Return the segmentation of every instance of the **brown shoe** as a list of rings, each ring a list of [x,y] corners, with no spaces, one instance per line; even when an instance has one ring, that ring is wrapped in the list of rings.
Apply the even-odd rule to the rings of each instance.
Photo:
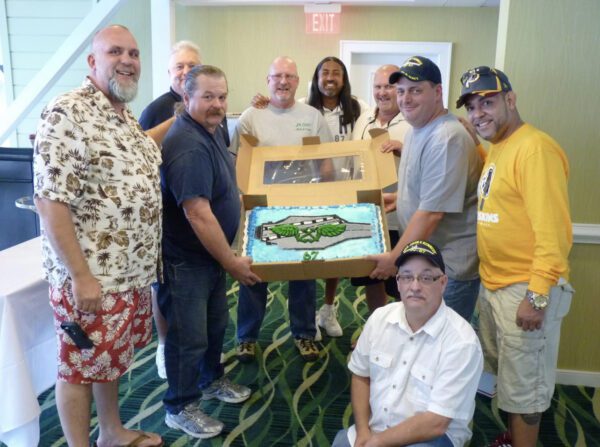
[[[319,350],[312,339],[304,338],[295,338],[294,342],[304,360],[310,362],[317,360],[319,356]]]

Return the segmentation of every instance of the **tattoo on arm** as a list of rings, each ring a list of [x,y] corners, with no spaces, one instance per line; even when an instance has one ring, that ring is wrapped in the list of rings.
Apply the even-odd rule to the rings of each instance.
[[[540,413],[533,413],[531,414],[521,414],[521,417],[526,424],[531,426],[536,425],[540,423],[542,414]]]

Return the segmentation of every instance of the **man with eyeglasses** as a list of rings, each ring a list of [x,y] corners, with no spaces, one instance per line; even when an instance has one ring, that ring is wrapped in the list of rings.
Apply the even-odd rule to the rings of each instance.
[[[299,82],[296,63],[290,58],[281,56],[275,59],[270,66],[267,81],[270,97],[269,105],[262,109],[251,107],[245,110],[240,117],[232,140],[231,151],[237,152],[240,135],[249,134],[257,138],[259,146],[301,145],[303,137],[319,136],[322,143],[332,141],[332,136],[323,115],[315,108],[295,100],[295,95]],[[315,343],[316,282],[312,280],[290,281],[288,303],[291,331],[297,348],[305,361],[315,361],[318,357],[319,351]],[[268,283],[262,282],[250,287],[241,285],[238,308],[237,337],[239,342],[236,355],[240,362],[249,362],[255,359],[256,345],[266,308]],[[315,160],[284,160],[279,162],[270,163],[269,169],[265,169],[265,183],[306,183],[320,181],[323,166]]]
[[[448,282],[445,265],[440,250],[430,242],[418,240],[406,245],[396,262],[398,269],[396,280],[402,301],[389,304],[374,311],[366,324],[348,364],[351,373],[351,400],[355,424],[337,434],[332,447],[391,445],[419,447],[456,447],[465,445],[471,437],[469,426],[475,407],[475,395],[483,366],[483,358],[480,345],[474,330],[465,320],[444,303],[443,294]]]
[[[461,77],[462,89],[456,108],[466,107],[468,118],[480,136],[491,143],[478,189],[479,199],[477,226],[477,238],[482,286],[479,298],[480,310],[480,339],[485,352],[486,370],[498,375],[498,407],[509,414],[509,431],[498,438],[491,446],[532,447],[536,445],[541,415],[550,405],[554,390],[561,322],[569,309],[573,291],[568,282],[568,257],[572,242],[572,226],[570,218],[567,185],[569,166],[566,156],[558,143],[545,133],[522,121],[516,106],[516,96],[506,75],[499,70],[481,65],[468,71]]]
[[[469,321],[474,310],[479,288],[478,261],[476,248],[477,184],[481,172],[482,162],[472,138],[456,117],[448,112],[443,103],[441,73],[436,64],[427,58],[414,55],[389,77],[389,83],[396,85],[398,106],[404,117],[413,128],[406,133],[399,170],[397,194],[385,194],[386,211],[396,209],[402,236],[391,252],[369,257],[377,262],[370,278],[384,279],[396,273],[394,262],[406,244],[415,239],[429,238],[441,248],[445,258],[449,280],[444,295],[445,303]]]

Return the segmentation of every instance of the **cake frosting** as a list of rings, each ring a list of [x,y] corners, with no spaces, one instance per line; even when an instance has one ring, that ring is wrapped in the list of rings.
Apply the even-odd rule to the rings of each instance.
[[[305,260],[327,260],[357,257],[385,252],[380,207],[369,203],[345,205],[307,207],[303,206],[275,207],[257,207],[246,212],[242,255],[252,257],[254,263],[296,262]]]

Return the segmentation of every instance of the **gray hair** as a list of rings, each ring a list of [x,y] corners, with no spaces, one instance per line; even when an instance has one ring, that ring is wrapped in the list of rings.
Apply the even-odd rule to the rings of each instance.
[[[199,46],[192,42],[188,40],[182,40],[175,43],[172,48],[170,54],[171,56],[176,53],[182,50],[187,50],[196,53],[199,59],[201,59],[201,55]]]
[[[197,88],[197,84],[196,79],[201,75],[218,78],[224,78],[227,83],[227,79],[225,74],[220,68],[210,65],[196,65],[188,72],[185,78],[184,87],[184,92],[190,97],[193,95]]]

